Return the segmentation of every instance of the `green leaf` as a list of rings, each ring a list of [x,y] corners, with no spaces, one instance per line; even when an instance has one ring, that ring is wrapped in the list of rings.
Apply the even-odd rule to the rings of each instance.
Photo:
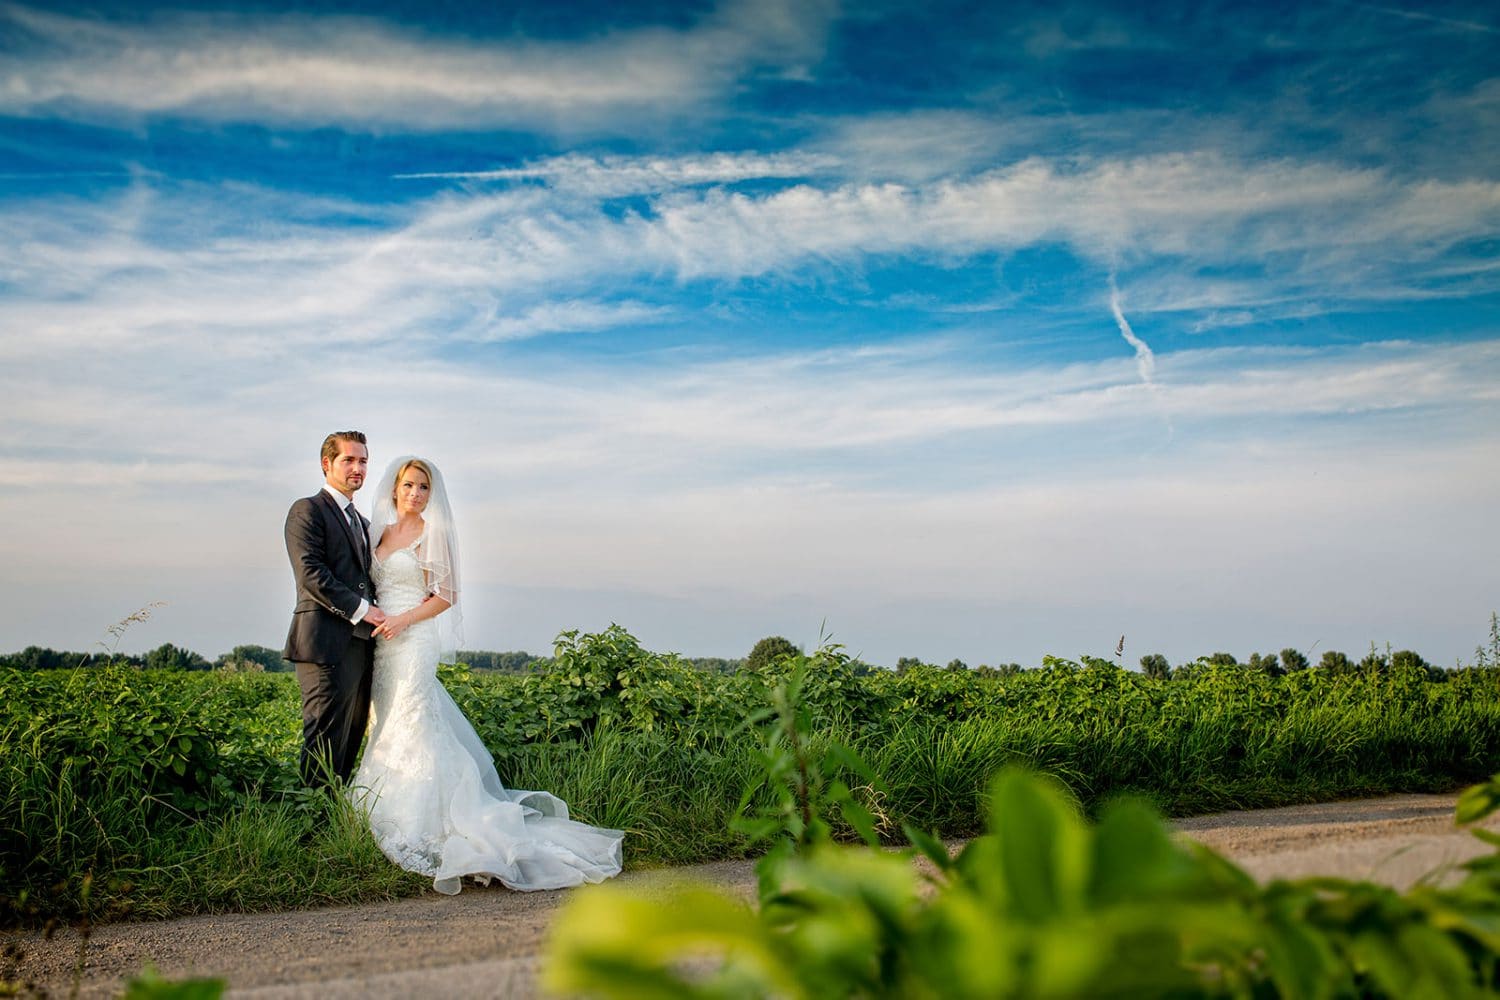
[[[1471,830],[1468,832],[1477,839],[1492,846],[1500,847],[1500,833],[1480,828]]]
[[[760,986],[759,992],[798,998],[807,995],[784,964],[752,909],[711,889],[687,886],[675,887],[663,895],[644,897],[615,885],[587,887],[577,892],[554,922],[549,957],[543,976],[545,989],[563,994],[595,993],[619,997],[706,996],[676,964],[683,952],[730,958],[745,979]]]
[[[1125,800],[1113,804],[1106,810],[1092,839],[1093,861],[1091,866],[1090,897],[1096,904],[1103,905],[1140,898],[1147,895],[1161,895],[1182,885],[1194,872],[1191,858],[1173,842],[1164,824],[1148,806],[1138,800]]]
[[[1486,817],[1500,807],[1500,775],[1496,775],[1487,782],[1469,787],[1461,793],[1456,803],[1455,822],[1459,825],[1465,825]]]
[[[872,847],[880,847],[880,840],[874,819],[869,810],[851,796],[841,797],[839,803],[840,811],[845,820],[860,836],[866,844]]]
[[[954,860],[936,832],[928,833],[908,823],[902,823],[902,829],[909,842],[941,872],[950,872],[954,867]]]
[[[1082,903],[1087,876],[1089,834],[1073,807],[1052,782],[1018,768],[1007,767],[993,783],[990,808],[995,860],[1003,889],[1000,901],[1006,911],[1031,922],[1051,921],[1078,910]]]
[[[1283,997],[1315,998],[1329,996],[1338,967],[1333,950],[1323,935],[1300,918],[1278,908],[1268,913],[1265,918],[1266,964],[1272,980]]]
[[[173,981],[162,978],[149,963],[142,972],[127,983],[123,1000],[218,1000],[223,994],[227,985],[225,980],[204,978]]]
[[[828,758],[858,775],[873,787],[883,791],[888,790],[885,782],[860,755],[837,740],[829,740],[826,751]]]

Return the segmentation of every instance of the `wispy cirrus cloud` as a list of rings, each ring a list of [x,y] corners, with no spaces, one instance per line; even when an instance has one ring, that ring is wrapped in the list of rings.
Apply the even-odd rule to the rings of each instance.
[[[1349,6],[1402,19],[1425,22],[1460,31],[1487,34],[1500,34],[1500,26],[1482,22],[1457,18],[1446,17],[1423,10],[1414,10],[1390,6],[1349,2]]]
[[[555,334],[596,332],[622,326],[637,326],[662,320],[671,315],[671,309],[631,301],[619,302],[604,302],[575,299],[555,302],[547,302],[528,308],[516,315],[502,315],[498,309],[491,315],[471,324],[467,331],[459,331],[454,340],[469,339],[484,342],[518,340]]]
[[[402,29],[370,17],[294,15],[249,17],[222,13],[158,13],[143,22],[110,22],[14,4],[0,7],[12,42],[0,102],[3,113],[96,119],[110,116],[168,114],[214,121],[259,121],[297,127],[336,125],[360,129],[397,128],[415,132],[522,124],[543,129],[629,129],[637,119],[666,117],[722,94],[738,80],[761,72],[800,75],[820,59],[824,34],[837,9],[827,0],[810,2],[731,0],[685,29],[654,27],[624,29],[578,40],[470,39]]]
[[[1500,276],[1481,246],[1500,226],[1500,182],[1406,182],[1379,170],[1294,162],[1248,163],[1202,153],[1117,160],[1028,161],[969,177],[915,184],[794,181],[760,193],[689,184],[692,177],[764,175],[776,168],[750,159],[664,161],[647,169],[636,162],[544,161],[531,170],[565,179],[557,186],[441,191],[425,199],[376,211],[358,228],[318,199],[298,210],[287,193],[161,183],[145,176],[110,200],[10,203],[2,213],[12,239],[0,248],[0,273],[14,290],[0,306],[7,321],[38,334],[0,347],[12,359],[70,344],[99,346],[218,335],[230,350],[309,341],[375,343],[440,336],[484,342],[660,320],[683,285],[775,278],[820,263],[856,272],[883,259],[927,258],[938,263],[1058,244],[1104,271],[1114,268],[1136,311],[1200,313],[1200,318],[1326,311],[1341,304],[1463,294],[1494,288]],[[606,211],[601,199],[621,186],[662,188],[625,212]],[[1078,313],[1105,308],[1101,293],[1076,305]],[[267,204],[276,206],[273,227],[263,221]]]
[[[397,179],[448,180],[494,182],[542,181],[552,188],[580,196],[603,198],[635,194],[655,194],[679,188],[729,185],[749,180],[784,179],[804,179],[835,170],[840,161],[830,155],[804,152],[776,154],[718,152],[713,154],[673,156],[620,156],[598,157],[575,154],[546,159],[519,167],[487,170],[396,174]]]

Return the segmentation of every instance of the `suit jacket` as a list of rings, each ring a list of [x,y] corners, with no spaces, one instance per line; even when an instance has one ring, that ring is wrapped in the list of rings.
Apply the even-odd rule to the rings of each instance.
[[[297,603],[282,656],[292,661],[328,664],[339,663],[352,638],[369,639],[372,629],[367,622],[351,622],[362,600],[374,603],[377,595],[370,574],[368,543],[361,550],[346,515],[330,494],[321,490],[313,496],[297,500],[289,510],[284,529],[285,541],[297,587]]]

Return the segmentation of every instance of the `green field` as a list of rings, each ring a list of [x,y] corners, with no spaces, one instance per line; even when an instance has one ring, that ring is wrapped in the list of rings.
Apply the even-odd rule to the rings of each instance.
[[[866,673],[834,648],[807,657],[804,696],[814,743],[836,741],[857,751],[886,782],[881,790],[847,776],[884,836],[898,840],[903,821],[952,837],[983,829],[990,777],[1009,762],[1055,775],[1092,811],[1124,792],[1134,792],[1174,815],[1406,791],[1450,791],[1500,770],[1500,671],[1490,667],[1437,671],[1398,657],[1347,670],[1308,669],[1280,675],[1244,666],[1206,663],[1162,680],[1093,659],[1007,673],[916,668]],[[300,721],[296,683],[289,675],[88,668],[0,672],[0,909],[6,923],[37,924],[51,917],[104,919],[307,906],[420,893],[427,882],[394,869],[377,851],[356,815],[296,788],[295,763]],[[586,822],[625,829],[628,865],[659,865],[742,855],[753,848],[732,824],[744,790],[764,768],[758,744],[745,726],[793,664],[719,674],[641,648],[627,632],[616,627],[597,635],[564,634],[549,669],[523,676],[444,669],[444,680],[489,747],[508,786],[553,790]]]

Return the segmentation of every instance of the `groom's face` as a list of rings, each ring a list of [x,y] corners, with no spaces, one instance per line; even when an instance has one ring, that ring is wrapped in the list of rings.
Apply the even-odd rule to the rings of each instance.
[[[366,446],[357,442],[339,440],[340,451],[334,459],[324,459],[323,466],[326,482],[335,489],[350,496],[361,487],[367,471],[368,457]]]

